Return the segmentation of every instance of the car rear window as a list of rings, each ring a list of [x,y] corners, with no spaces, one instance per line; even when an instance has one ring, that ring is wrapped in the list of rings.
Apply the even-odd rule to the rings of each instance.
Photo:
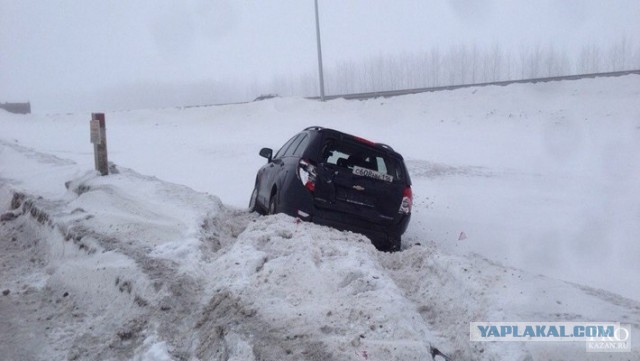
[[[322,151],[320,162],[326,164],[347,169],[355,173],[358,171],[362,173],[367,173],[362,169],[373,171],[383,175],[380,179],[391,180],[403,180],[403,173],[398,160],[387,154],[367,145],[354,142],[334,140],[330,140],[325,143]],[[372,173],[370,176],[376,174]]]

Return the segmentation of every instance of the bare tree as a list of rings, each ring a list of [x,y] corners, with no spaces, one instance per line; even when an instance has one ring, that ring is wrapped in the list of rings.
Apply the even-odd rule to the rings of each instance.
[[[626,70],[628,65],[631,51],[629,47],[629,42],[625,33],[620,39],[620,40],[613,44],[610,49],[608,54],[609,68],[610,71],[621,70]]]
[[[338,94],[429,87],[519,79],[559,76],[575,73],[591,73],[640,68],[640,43],[633,44],[626,35],[604,50],[595,44],[586,45],[572,58],[568,56],[566,50],[550,45],[544,47],[539,44],[532,46],[522,45],[516,53],[511,50],[504,51],[498,43],[488,47],[456,45],[443,52],[436,47],[419,54],[380,55],[371,57],[361,62],[343,61],[325,71],[328,93]],[[291,76],[280,76],[273,79],[270,84],[258,86],[282,95],[293,94],[317,95],[317,79],[310,70],[296,79]],[[256,92],[257,85],[253,83],[251,92]]]

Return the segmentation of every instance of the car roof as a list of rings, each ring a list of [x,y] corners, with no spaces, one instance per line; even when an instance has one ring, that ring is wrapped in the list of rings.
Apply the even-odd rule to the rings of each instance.
[[[304,131],[316,131],[323,134],[331,134],[336,136],[340,138],[349,138],[352,140],[367,144],[368,145],[391,153],[401,158],[402,160],[402,156],[398,153],[390,146],[386,144],[382,143],[374,142],[364,138],[350,134],[339,131],[334,129],[317,126],[311,126],[304,129]]]

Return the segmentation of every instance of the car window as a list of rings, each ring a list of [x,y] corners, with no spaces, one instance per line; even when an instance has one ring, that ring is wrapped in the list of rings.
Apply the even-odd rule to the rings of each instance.
[[[306,134],[304,134],[304,135],[298,144],[293,153],[294,154],[292,155],[297,157],[302,155],[302,154],[306,148],[310,140],[310,137]]]
[[[327,164],[351,170],[355,167],[363,168],[375,171],[392,177],[399,180],[403,180],[403,173],[396,159],[373,148],[355,143],[334,140],[330,140],[324,145],[322,153],[321,162]]]
[[[278,151],[274,157],[274,158],[278,158],[283,157],[288,149],[291,145],[300,135],[301,134],[298,134],[287,141]]]
[[[293,155],[295,151],[298,147],[306,135],[301,133],[295,139],[291,144],[284,154],[284,157],[288,157]]]

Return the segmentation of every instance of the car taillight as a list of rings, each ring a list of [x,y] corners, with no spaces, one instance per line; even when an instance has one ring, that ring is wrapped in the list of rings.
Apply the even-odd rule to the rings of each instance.
[[[399,211],[399,213],[404,214],[409,214],[411,213],[412,203],[412,191],[410,186],[406,186],[403,191],[403,196]]]
[[[297,174],[304,187],[308,189],[309,191],[313,192],[315,191],[315,187],[317,176],[316,170],[314,165],[307,161],[303,159],[301,159],[298,166],[298,170]]]

